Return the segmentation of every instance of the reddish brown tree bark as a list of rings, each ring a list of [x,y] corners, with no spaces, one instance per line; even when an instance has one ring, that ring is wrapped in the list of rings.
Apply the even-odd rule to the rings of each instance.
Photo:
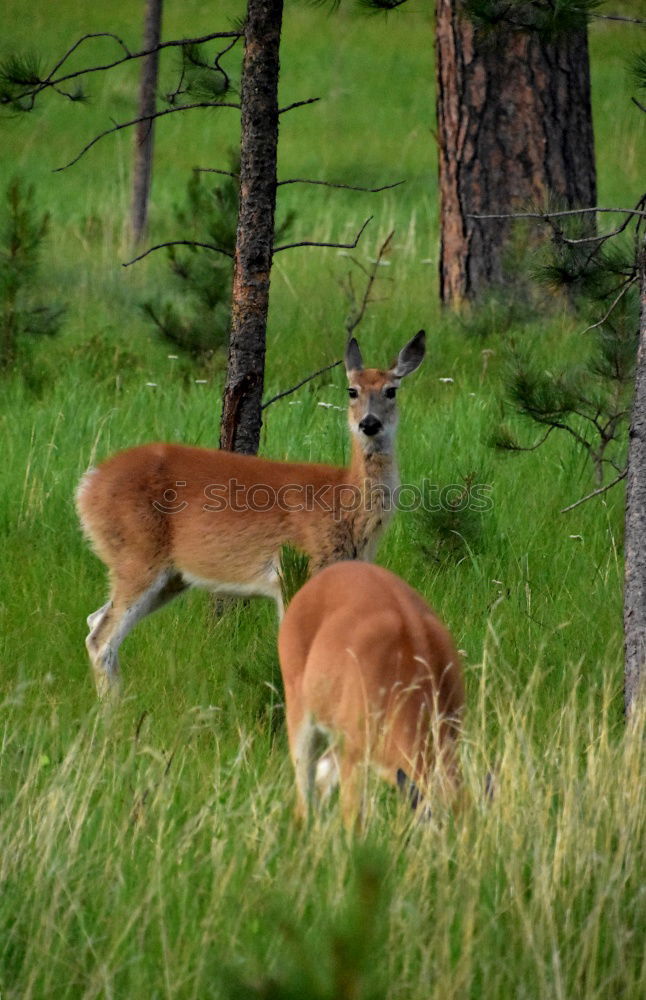
[[[132,230],[135,243],[139,242],[145,233],[152,176],[154,130],[154,119],[140,121],[137,125],[135,132],[132,208]],[[139,117],[144,118],[155,113],[158,72],[159,53],[155,51],[142,60],[139,99]],[[162,10],[163,0],[147,0],[144,27],[143,50],[154,49],[161,41]]]
[[[278,99],[279,53],[283,6],[283,0],[248,0],[241,94],[241,148],[239,213],[235,252],[230,339],[227,378],[224,395],[220,437],[220,448],[254,454],[258,449],[261,425],[261,404],[264,382],[266,324],[268,312],[274,229],[278,132]]]
[[[544,204],[548,196],[555,196],[567,207],[595,205],[596,189],[587,34],[585,26],[546,42],[535,32],[519,31],[504,25],[485,32],[476,28],[461,12],[461,0],[436,0],[436,57],[441,243],[440,266],[440,292],[442,303],[456,305],[493,285],[505,284],[505,254],[510,222],[499,220],[480,221],[469,218],[471,214],[507,213],[524,207],[530,202]]]

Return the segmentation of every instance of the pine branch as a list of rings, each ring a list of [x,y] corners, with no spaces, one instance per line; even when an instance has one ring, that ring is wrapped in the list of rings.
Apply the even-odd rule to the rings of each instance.
[[[239,109],[241,105],[229,102],[204,101],[181,106],[168,108],[150,115],[138,117],[130,121],[118,124],[94,137],[73,159],[63,166],[57,168],[52,172],[59,172],[67,169],[77,163],[95,144],[108,135],[145,121],[151,121],[166,115],[198,108],[213,107],[223,107]]]
[[[173,106],[180,95],[188,94],[196,98],[214,98],[221,99],[231,88],[231,77],[219,62],[237,44],[241,36],[237,36],[219,52],[215,56],[212,64],[202,53],[199,45],[187,44],[181,51],[181,66],[179,80],[174,90],[165,95],[165,101]],[[212,74],[216,74],[217,84]]]
[[[629,289],[633,285],[637,282],[637,276],[634,276],[625,282],[621,290],[612,303],[605,315],[599,320],[582,331],[582,335],[596,329],[606,323],[609,318],[620,301]]]
[[[281,251],[294,248],[308,246],[327,248],[355,249],[365,229],[373,217],[371,216],[364,222],[352,243],[343,243],[307,241],[303,241],[282,245],[273,249],[274,254]]]
[[[536,450],[542,446],[547,440],[553,431],[557,429],[557,425],[553,424],[548,429],[546,433],[536,442],[530,446],[523,446],[517,443],[509,436],[503,440],[497,440],[495,443],[500,450],[519,452],[531,452]]]
[[[31,99],[31,107],[33,108],[36,97],[45,90],[87,74],[106,71],[133,60],[140,59],[167,48],[201,44],[217,38],[232,38],[237,40],[242,36],[242,32],[218,32],[194,38],[169,40],[151,48],[132,53],[122,39],[114,33],[104,32],[85,34],[72,45],[58,61],[48,75],[35,86],[16,96],[19,100]],[[82,69],[54,78],[54,75],[83,43],[89,40],[103,37],[115,40],[125,53],[121,58],[108,63]]]

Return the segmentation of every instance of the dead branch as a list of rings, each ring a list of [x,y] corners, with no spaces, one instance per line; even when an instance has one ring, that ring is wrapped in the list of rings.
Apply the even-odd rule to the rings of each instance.
[[[377,272],[383,257],[387,252],[395,231],[393,230],[389,234],[384,241],[381,246],[369,272],[366,273],[368,278],[362,299],[358,308],[350,313],[346,321],[346,332],[349,339],[356,328],[362,320],[367,306],[370,301],[370,294],[376,278]]]
[[[642,25],[646,25],[646,20],[638,18],[635,18],[628,16],[613,14],[605,14],[590,12],[590,16],[596,19],[600,19],[612,21],[632,23]]]
[[[368,193],[378,193],[405,184],[404,180],[381,186],[372,188],[313,179],[293,178],[282,180],[277,182],[277,187],[292,184],[299,183],[322,186]],[[197,172],[210,172],[230,177],[234,179],[239,179],[240,174],[216,168],[208,168],[196,167],[192,168]]]
[[[273,249],[274,254],[281,251],[299,247],[310,246],[328,248],[355,249],[365,229],[373,217],[371,216],[364,222],[352,243],[321,242],[311,241],[303,241],[282,245]]]
[[[57,168],[52,172],[59,172],[69,168],[80,160],[95,144],[108,135],[145,121],[151,121],[166,115],[199,108],[212,107],[223,107],[239,109],[241,105],[229,102],[204,101],[181,106],[168,108],[150,115],[142,116],[126,122],[120,123],[94,137],[73,159],[63,166]]]
[[[627,476],[627,468],[621,472],[619,476],[611,482],[603,486],[596,489],[589,494],[581,498],[565,508],[561,509],[560,513],[565,513],[577,507],[598,495],[605,493],[616,485]]]
[[[479,220],[535,218],[548,223],[552,229],[555,239],[562,243],[572,246],[593,243],[599,244],[592,252],[591,258],[606,241],[623,232],[628,226],[634,217],[640,218],[646,218],[646,214],[643,210],[646,200],[646,196],[642,196],[633,209],[593,207],[541,213],[528,212],[492,214],[470,214],[466,217]],[[597,213],[621,213],[626,214],[626,219],[616,228],[608,233],[594,234],[577,238],[566,237],[560,227],[555,224],[554,219],[582,214]]]
[[[261,405],[261,410],[265,409],[270,405],[280,399],[294,392],[308,382],[312,380],[321,374],[342,364],[341,359],[327,365],[311,374],[292,387],[275,395]]]
[[[627,214],[646,218],[646,212],[635,208],[612,208],[593,206],[594,207],[581,208],[542,213],[538,212],[528,212],[485,214],[467,214],[467,218],[473,218],[478,220],[532,218],[548,221],[552,218],[577,215],[587,213]],[[639,204],[644,200],[640,199]]]
[[[319,180],[296,178],[292,178],[276,182],[278,187],[290,184],[301,183],[313,185],[317,185],[368,193],[378,193],[405,184],[404,180],[381,186],[372,188]]]
[[[353,316],[349,317],[345,327],[349,338],[363,317],[367,305],[370,300],[370,292],[376,276],[378,265],[387,251],[390,242],[394,234],[394,229],[387,237],[379,249],[377,257],[370,272],[365,272],[369,275],[365,292],[360,307]],[[342,364],[342,360],[337,360],[312,373],[292,387],[277,394],[262,404],[261,411],[273,403],[291,394],[310,381],[322,374]],[[355,241],[355,246],[363,230],[367,224],[368,219]],[[329,244],[306,244],[310,245],[322,245],[329,246]]]
[[[317,102],[322,99],[318,97],[298,101],[284,107],[278,109],[278,114],[280,115],[285,113],[296,108],[312,104]]]
[[[237,180],[241,179],[239,173],[215,168],[207,168],[195,167],[192,169],[196,172],[209,172],[229,177]]]
[[[121,265],[125,267],[128,267],[144,258],[153,252],[166,247],[177,246],[186,246],[202,248],[211,250],[227,256],[233,260],[234,254],[230,251],[212,244],[203,242],[188,240],[175,240],[165,242],[152,246],[142,253]]]

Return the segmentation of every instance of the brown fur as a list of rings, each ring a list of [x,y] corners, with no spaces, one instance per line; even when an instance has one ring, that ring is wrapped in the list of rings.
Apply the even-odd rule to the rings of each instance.
[[[278,462],[216,450],[161,443],[143,445],[115,455],[84,476],[77,494],[77,506],[83,529],[110,572],[110,601],[87,619],[91,630],[86,642],[100,695],[108,692],[118,678],[117,646],[137,621],[191,585],[202,585],[216,592],[265,595],[281,603],[278,569],[280,548],[287,543],[309,554],[312,572],[341,559],[370,558],[390,514],[382,500],[398,482],[393,453],[397,403],[385,393],[420,364],[425,350],[422,331],[403,350],[391,370],[363,369],[358,344],[351,340],[348,350],[348,379],[356,398],[350,400],[348,419],[354,437],[350,468],[303,463]],[[317,496],[317,504],[298,510],[299,503],[308,506],[304,492],[290,491],[283,502],[261,509],[267,493],[256,494],[257,507],[237,510],[225,492],[232,481],[245,489],[266,486],[275,496],[282,487],[306,487]],[[381,431],[372,437],[362,432],[360,423],[368,414],[380,421]],[[342,509],[349,499],[340,488],[352,486],[362,500],[353,510]]]
[[[279,634],[279,653],[284,683],[289,744],[297,778],[300,813],[306,811],[314,796],[318,734],[327,733],[333,741],[333,753],[340,778],[342,810],[347,824],[355,822],[361,811],[361,765],[370,762],[387,781],[396,785],[398,770],[424,795],[438,789],[451,800],[457,788],[456,742],[465,699],[460,659],[450,634],[421,596],[400,578],[383,568],[363,563],[341,562],[318,573],[297,593],[287,609]]]

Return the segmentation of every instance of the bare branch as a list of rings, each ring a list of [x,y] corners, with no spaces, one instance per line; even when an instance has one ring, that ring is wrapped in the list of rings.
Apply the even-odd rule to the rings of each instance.
[[[646,113],[646,106],[641,103],[637,98],[631,96],[631,100],[642,112]]]
[[[395,231],[392,230],[382,244],[368,274],[368,279],[359,308],[355,310],[354,314],[350,314],[346,322],[346,330],[348,339],[362,320],[367,306],[370,300],[370,293],[374,284],[379,266],[383,257],[387,251]]]
[[[342,360],[337,360],[314,372],[292,387],[272,397],[260,406],[262,411],[270,405],[280,399],[292,393],[321,374],[342,364]]]
[[[593,491],[565,508],[561,509],[560,513],[565,513],[577,507],[598,495],[605,493],[616,485],[627,476],[627,468],[621,472],[619,476],[611,482]]]
[[[122,48],[125,53],[125,58],[128,59],[132,58],[132,54],[123,40],[118,36],[111,32],[100,32],[96,33],[87,33],[75,42],[58,61],[54,66],[44,81],[51,84],[52,78],[56,72],[60,69],[67,60],[82,43],[90,39],[103,38],[112,38]]]
[[[223,107],[240,109],[240,105],[229,102],[222,102],[204,101],[181,106],[168,108],[150,115],[142,116],[126,122],[120,123],[94,137],[73,159],[63,166],[56,168],[53,172],[63,171],[78,162],[89,149],[106,136],[144,121],[151,121],[166,115],[198,108],[213,107]]]
[[[279,108],[278,113],[280,115],[296,108],[312,104],[317,102],[322,99],[318,97],[317,97],[295,102],[282,108]]]
[[[612,21],[632,23],[642,25],[646,25],[646,20],[638,18],[635,18],[628,16],[612,14],[605,14],[590,12],[589,16],[596,19],[600,19]]]
[[[166,247],[177,246],[186,246],[202,248],[211,250],[227,256],[233,259],[234,254],[230,251],[212,244],[203,242],[188,240],[172,240],[155,245],[149,248],[145,251],[134,258],[122,264],[123,267],[128,267],[144,258],[153,252]]]
[[[378,193],[405,184],[404,180],[378,187],[372,188],[320,180],[297,178],[291,178],[277,182],[277,187],[291,184],[300,183],[330,187],[368,193]],[[239,179],[239,174],[215,168],[209,168],[195,167],[196,172],[210,172],[230,177],[235,179]]]
[[[324,186],[335,188],[344,189],[368,193],[378,193],[405,184],[404,180],[389,184],[373,188],[352,185],[327,181],[298,178],[292,178],[276,182],[278,187],[285,185],[299,183]]]
[[[208,168],[194,167],[194,172],[209,172],[229,177],[238,180],[240,179],[240,174],[230,171],[214,168]]]
[[[364,222],[352,243],[334,243],[310,241],[302,241],[280,246],[273,249],[273,254],[288,249],[306,246],[310,246],[328,248],[355,249],[366,227],[373,217],[371,216]]]
[[[577,215],[587,213],[626,214],[646,218],[646,211],[642,211],[636,208],[609,208],[596,206],[591,207],[541,213],[535,212],[502,213],[496,214],[467,214],[467,217],[480,220],[532,218],[549,221],[553,218]],[[639,204],[644,200],[640,199]]]

